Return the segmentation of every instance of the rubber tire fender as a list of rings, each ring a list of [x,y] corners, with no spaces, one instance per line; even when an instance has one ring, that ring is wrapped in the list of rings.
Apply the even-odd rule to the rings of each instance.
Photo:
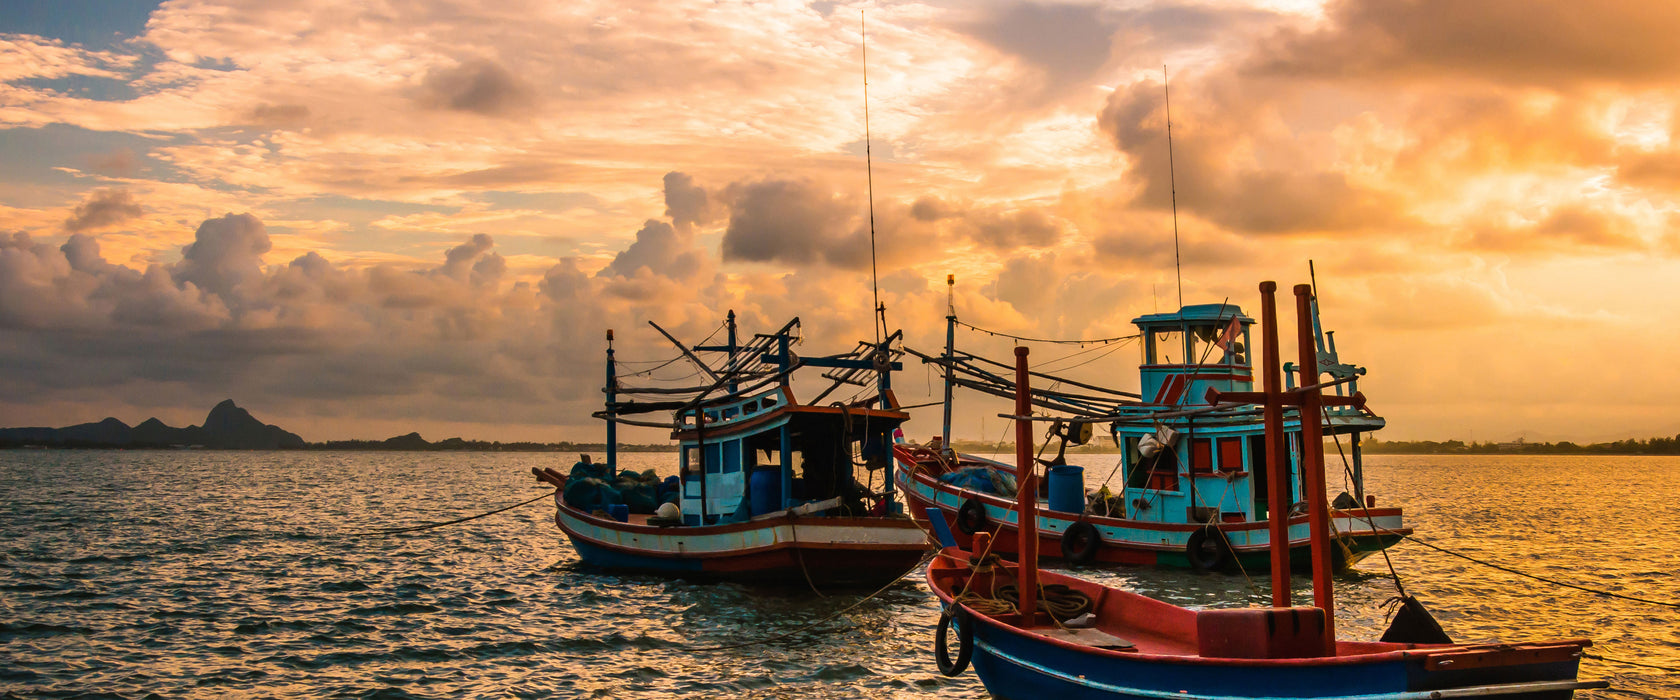
[[[1201,528],[1192,533],[1186,545],[1185,555],[1193,569],[1200,571],[1218,571],[1229,567],[1234,559],[1234,555],[1227,539],[1222,531],[1210,525]],[[1205,554],[1204,548],[1211,541],[1213,549],[1210,557]]]
[[[1102,542],[1099,531],[1090,523],[1081,521],[1070,524],[1063,534],[1060,543],[1063,559],[1075,564],[1088,564],[1094,560]]]
[[[973,649],[973,632],[972,617],[954,603],[940,617],[935,635],[934,648],[937,667],[941,674],[947,677],[954,677],[961,674],[970,665]],[[957,624],[958,648],[957,656],[954,660],[949,657],[948,642],[948,632],[953,622]]]
[[[973,535],[984,530],[989,520],[984,505],[981,500],[975,497],[970,497],[965,501],[956,514],[956,526],[958,530],[967,535]]]

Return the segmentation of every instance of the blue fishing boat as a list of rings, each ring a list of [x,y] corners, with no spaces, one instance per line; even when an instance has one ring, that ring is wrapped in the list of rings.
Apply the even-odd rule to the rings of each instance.
[[[1254,386],[1249,337],[1254,320],[1234,304],[1201,304],[1133,319],[1139,333],[1126,339],[1142,343],[1138,392],[1122,391],[1036,371],[1033,375],[1059,388],[1033,390],[1033,405],[1067,418],[1053,430],[1062,443],[1056,458],[1044,460],[1045,487],[1036,524],[1044,555],[1076,564],[1104,565],[1133,564],[1214,570],[1267,568],[1273,519],[1283,519],[1288,545],[1303,554],[1311,541],[1301,477],[1303,451],[1299,413],[1286,415],[1284,430],[1290,447],[1284,459],[1268,460],[1260,411],[1248,405],[1211,402],[1209,392],[1242,392]],[[909,351],[944,371],[946,412],[943,434],[923,445],[901,440],[895,449],[895,477],[918,519],[939,511],[955,522],[958,541],[966,546],[975,532],[993,532],[998,553],[1014,555],[1015,523],[1009,517],[1015,497],[1010,465],[949,449],[953,387],[1004,397],[1015,391],[1004,364],[955,349],[957,322],[954,306],[947,318],[947,347],[941,356]],[[1386,425],[1362,400],[1323,411],[1321,431],[1340,443],[1345,435],[1349,492],[1338,497],[1330,517],[1337,567],[1350,565],[1410,535],[1398,507],[1377,507],[1376,495],[1366,493],[1360,437]],[[1314,299],[1311,316],[1315,351],[1312,367],[1284,366],[1291,387],[1301,377],[1330,376],[1327,386],[1338,396],[1359,397],[1358,380],[1367,370],[1339,361],[1333,333],[1323,333]],[[1096,488],[1086,492],[1086,470],[1065,464],[1065,447],[1091,441],[1096,426],[1106,427],[1120,454],[1112,472],[1095,474]],[[1269,490],[1269,475],[1274,469],[1289,474],[1280,491]],[[1117,474],[1124,479],[1112,488],[1106,484]]]
[[[606,464],[579,463],[570,473],[532,468],[538,478],[558,487],[555,520],[585,565],[602,569],[760,583],[806,584],[819,588],[879,585],[902,576],[923,559],[928,539],[906,513],[887,476],[892,435],[907,418],[891,389],[891,372],[901,367],[891,346],[898,334],[840,355],[801,357],[790,352],[800,325],[797,317],[779,330],[739,345],[732,311],[725,345],[677,346],[708,380],[706,384],[683,388],[635,387],[620,381],[608,332],[606,407],[594,415],[608,422]],[[617,472],[617,425],[666,428],[681,448],[677,456],[679,476],[668,477],[665,490],[634,472]],[[803,368],[826,369],[827,388],[805,403],[795,395],[790,379]],[[865,398],[821,404],[832,392],[847,385],[875,390]],[[720,354],[722,363],[704,363],[696,353]],[[650,487],[654,495],[635,504],[630,496]],[[670,415],[670,423],[634,417],[646,414]]]
[[[993,698],[1021,700],[1036,698],[1247,700],[1286,698],[1357,698],[1361,700],[1417,700],[1474,697],[1568,700],[1576,689],[1608,687],[1606,683],[1578,681],[1579,661],[1590,640],[1576,639],[1500,644],[1455,645],[1412,598],[1382,641],[1364,642],[1336,638],[1320,423],[1321,407],[1357,404],[1352,397],[1325,396],[1315,375],[1308,373],[1305,386],[1284,391],[1277,367],[1274,284],[1262,284],[1267,365],[1264,392],[1218,392],[1215,400],[1260,404],[1266,426],[1262,449],[1274,457],[1287,450],[1283,407],[1292,405],[1304,419],[1301,444],[1312,537],[1313,606],[1295,606],[1291,600],[1289,550],[1281,536],[1272,539],[1272,608],[1192,610],[1067,575],[1038,571],[1036,537],[1017,531],[1020,562],[1010,566],[995,555],[996,538],[982,531],[965,547],[954,544],[944,515],[935,513],[932,522],[947,546],[929,566],[926,579],[943,604],[934,648],[941,672],[955,676],[971,664]],[[1033,491],[1031,395],[1025,348],[1016,348],[1017,475],[1022,486],[1013,514],[1021,522],[1031,522],[1038,507]],[[1309,290],[1304,284],[1295,289],[1301,319],[1309,318]],[[1303,324],[1300,338],[1307,365],[1313,362],[1312,332]],[[1281,472],[1268,475],[1275,489],[1284,481]]]

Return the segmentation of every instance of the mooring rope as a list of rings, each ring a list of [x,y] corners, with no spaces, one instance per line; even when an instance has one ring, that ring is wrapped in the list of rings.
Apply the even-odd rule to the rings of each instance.
[[[1645,668],[1674,672],[1680,672],[1680,667],[1673,667],[1650,664],[1590,653],[1582,652],[1585,658],[1616,663]]]
[[[807,631],[817,626],[833,620],[846,613],[877,597],[899,583],[903,578],[903,574],[858,601],[829,615],[790,631],[783,633],[745,642],[707,647],[682,647],[687,651],[716,651],[740,648],[779,641]],[[928,562],[935,554],[930,552],[922,557],[906,574],[915,571]]]
[[[1680,608],[1680,602],[1658,600],[1626,595],[1542,577],[1483,560],[1442,547],[1438,546],[1413,535],[1405,540],[1457,557],[1485,566],[1516,575],[1564,587],[1614,598],[1660,606],[1675,608]],[[1384,528],[1383,532],[1392,532]]]
[[[560,492],[557,489],[526,501],[484,513],[445,522],[431,523],[408,527],[385,529],[378,529],[349,534],[349,536],[361,536],[388,535],[437,528],[478,519],[510,510],[551,497]]]

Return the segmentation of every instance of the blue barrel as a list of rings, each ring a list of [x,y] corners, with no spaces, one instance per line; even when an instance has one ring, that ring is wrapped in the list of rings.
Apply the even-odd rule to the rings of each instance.
[[[629,510],[628,506],[624,504],[609,504],[606,509],[608,514],[615,520],[622,522],[628,522]]]
[[[781,474],[779,466],[761,466],[753,469],[750,478],[750,505],[753,516],[781,510],[782,497],[781,492]]]
[[[1085,498],[1083,486],[1083,467],[1070,465],[1052,466],[1048,471],[1048,493],[1049,509],[1053,511],[1072,513],[1084,512]]]

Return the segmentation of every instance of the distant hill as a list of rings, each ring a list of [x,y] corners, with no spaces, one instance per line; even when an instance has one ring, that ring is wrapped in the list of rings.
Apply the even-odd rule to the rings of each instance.
[[[561,442],[551,443],[477,441],[454,437],[430,443],[415,432],[382,440],[350,440],[307,443],[299,436],[273,425],[264,424],[230,399],[216,405],[200,426],[172,427],[154,417],[132,427],[113,417],[97,422],[58,428],[34,427],[0,429],[0,448],[30,446],[69,448],[114,448],[157,449],[190,447],[249,450],[301,449],[322,450],[436,451],[605,452],[605,444]],[[675,452],[676,444],[619,444],[620,452]]]
[[[61,447],[130,447],[139,448],[194,447],[261,450],[301,448],[306,444],[299,436],[272,425],[264,424],[230,399],[217,404],[207,416],[202,426],[172,427],[153,417],[132,428],[114,417],[97,422],[58,428],[29,427],[0,429],[0,445],[27,445]]]

